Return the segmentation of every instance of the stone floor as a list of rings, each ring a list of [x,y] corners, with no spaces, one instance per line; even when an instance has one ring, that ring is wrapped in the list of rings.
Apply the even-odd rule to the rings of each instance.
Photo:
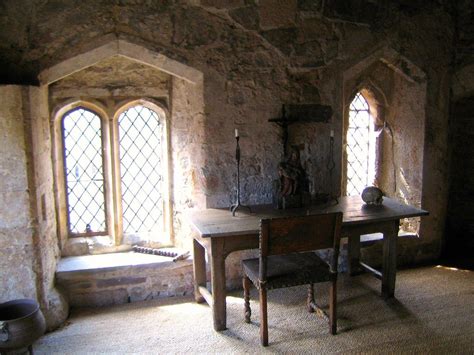
[[[244,301],[241,290],[229,292],[227,298],[227,331],[214,332],[211,308],[206,304],[197,304],[191,295],[164,298],[109,307],[73,309],[70,317],[62,328],[47,334],[34,344],[35,354],[266,354],[474,354],[474,272],[436,265],[426,267],[402,270],[397,275],[397,285],[395,298],[387,300],[380,297],[380,281],[368,274],[353,277],[343,274],[338,281],[338,335],[330,335],[326,319],[306,311],[306,286],[272,290],[268,295],[269,348],[261,347],[259,341],[259,309],[258,294],[255,288],[251,288],[252,323],[246,323],[243,318]],[[323,307],[327,307],[329,284],[322,283],[315,286],[317,301]]]

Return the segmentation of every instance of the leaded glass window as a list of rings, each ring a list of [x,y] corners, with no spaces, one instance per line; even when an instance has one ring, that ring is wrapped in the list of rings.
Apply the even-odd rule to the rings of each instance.
[[[124,237],[131,237],[134,242],[142,240],[166,241],[169,237],[167,225],[169,210],[167,155],[166,116],[159,106],[139,100],[120,111],[115,117],[107,114],[107,109],[91,103],[74,103],[56,116],[54,128],[57,162],[55,171],[58,184],[57,201],[61,212],[58,218],[61,236],[107,236],[117,243],[121,243]]]
[[[162,145],[163,133],[163,125],[156,112],[142,105],[138,105],[130,108],[121,114],[118,120],[119,129],[120,163],[122,195],[123,225],[123,233],[135,233],[142,232],[149,233],[162,230],[163,224],[163,167],[162,163],[163,151]]]
[[[349,121],[346,138],[347,170],[347,177],[346,194],[350,196],[353,195],[360,195],[365,187],[373,184],[375,172],[375,157],[374,128],[370,112],[370,108],[368,103],[361,93],[357,93],[350,105],[349,110]]]
[[[92,111],[80,107],[65,114],[62,120],[64,152],[64,162],[67,202],[69,231],[73,234],[104,234],[107,230],[105,212],[104,183],[102,144],[101,118]]]

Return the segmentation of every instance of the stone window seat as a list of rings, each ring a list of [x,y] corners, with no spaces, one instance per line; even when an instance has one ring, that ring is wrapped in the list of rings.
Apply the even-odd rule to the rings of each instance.
[[[193,285],[192,262],[191,258],[174,262],[169,257],[131,252],[65,257],[60,260],[56,272],[56,282],[65,292],[71,306],[76,307],[93,307],[147,300],[160,297],[166,297],[189,294],[193,292]]]

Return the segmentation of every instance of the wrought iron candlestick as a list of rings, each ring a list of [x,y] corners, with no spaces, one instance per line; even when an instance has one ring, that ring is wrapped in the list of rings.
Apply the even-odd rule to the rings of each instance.
[[[236,210],[240,207],[247,208],[251,213],[251,211],[250,207],[241,204],[240,197],[240,152],[239,139],[238,132],[236,129],[236,153],[235,158],[236,156],[237,172],[237,200],[235,204],[231,205],[230,210],[232,212],[232,216],[236,216],[235,215]]]
[[[336,204],[338,204],[338,197],[334,194],[333,179],[333,171],[335,167],[334,154],[334,132],[335,131],[331,130],[329,146],[329,154],[327,162],[327,168],[329,172],[330,186],[331,191],[330,192],[330,199],[336,201]]]

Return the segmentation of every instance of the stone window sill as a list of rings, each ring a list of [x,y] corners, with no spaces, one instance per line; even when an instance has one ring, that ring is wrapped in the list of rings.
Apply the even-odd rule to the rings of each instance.
[[[169,239],[165,239],[161,242],[152,241],[146,238],[146,236],[139,236],[136,235],[132,236],[125,236],[121,245],[115,245],[112,237],[110,236],[76,237],[68,239],[62,248],[62,257],[95,255],[102,254],[127,252],[131,251],[133,245],[140,245],[149,246],[155,248],[168,247],[170,244]]]
[[[169,257],[131,252],[121,252],[117,253],[63,257],[59,262],[56,272],[56,276],[60,278],[69,274],[90,273],[88,274],[115,271],[130,268],[169,268],[179,267],[193,263],[190,258],[173,262],[173,258]]]

